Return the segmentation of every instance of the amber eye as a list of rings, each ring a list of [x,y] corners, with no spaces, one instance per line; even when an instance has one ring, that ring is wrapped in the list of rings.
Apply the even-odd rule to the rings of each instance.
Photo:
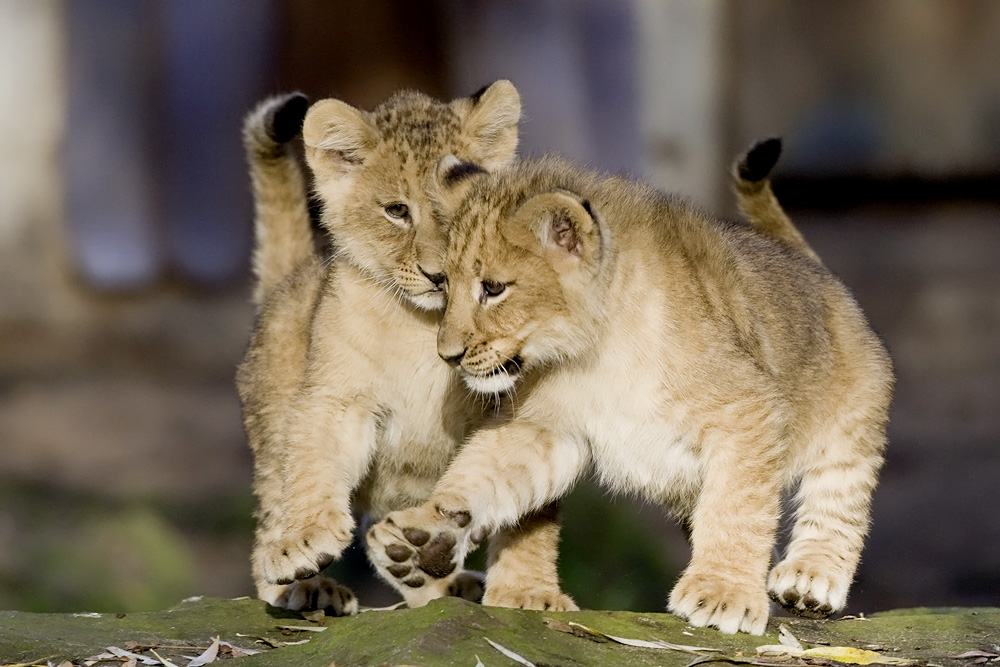
[[[505,291],[507,286],[503,283],[498,282],[496,281],[486,280],[482,282],[483,295],[491,297],[497,297]]]
[[[390,204],[384,207],[386,214],[393,219],[402,220],[408,220],[410,216],[408,206],[405,204],[397,202],[397,203]]]

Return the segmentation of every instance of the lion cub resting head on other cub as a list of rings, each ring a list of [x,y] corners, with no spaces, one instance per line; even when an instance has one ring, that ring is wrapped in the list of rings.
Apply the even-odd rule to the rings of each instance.
[[[351,543],[357,512],[376,517],[424,502],[468,431],[483,417],[482,406],[470,400],[460,381],[437,356],[434,343],[445,298],[440,284],[445,242],[427,195],[427,186],[439,157],[454,153],[491,169],[514,159],[521,99],[511,83],[501,80],[470,97],[444,103],[412,91],[398,93],[370,113],[329,98],[310,106],[298,95],[268,99],[247,117],[244,134],[256,201],[255,299],[259,307],[258,323],[237,379],[249,441],[254,453],[254,491],[259,502],[252,565],[258,596],[273,604],[296,609],[330,607],[336,614],[357,612],[357,600],[350,591],[319,573]],[[510,597],[503,559],[495,564],[486,583],[486,599],[500,604],[575,607],[557,587],[554,553],[559,531],[551,509],[541,511],[499,540],[509,560],[532,563],[541,600]],[[447,593],[476,598],[482,591],[481,578],[454,568],[431,579],[390,560],[379,571],[413,607]],[[302,173],[287,145],[301,129],[316,192],[323,205],[321,222],[335,249],[329,258],[314,250]]]
[[[490,174],[478,173],[447,158],[441,165],[435,199],[452,226],[445,264],[447,307],[438,336],[438,350],[475,392],[516,392],[511,419],[474,432],[425,505],[394,513],[368,532],[372,550],[398,548],[415,528],[454,548],[435,557],[460,563],[471,546],[470,536],[491,532],[563,495],[588,469],[614,492],[633,493],[664,505],[690,529],[692,559],[670,594],[668,608],[696,625],[761,634],[768,619],[768,595],[800,613],[821,617],[843,608],[868,527],[870,498],[881,463],[893,379],[890,359],[846,288],[823,267],[808,246],[760,232],[746,225],[716,220],[648,186],[581,170],[555,158],[521,164]],[[797,484],[797,518],[785,558],[769,571],[783,488]]]

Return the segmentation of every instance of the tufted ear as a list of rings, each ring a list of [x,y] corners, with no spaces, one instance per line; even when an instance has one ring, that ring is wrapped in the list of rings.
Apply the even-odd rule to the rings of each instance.
[[[545,257],[557,272],[561,273],[585,266],[595,266],[600,260],[603,245],[601,223],[590,202],[566,191],[555,191],[534,196],[524,203],[515,214],[505,221],[501,231],[510,242]]]
[[[302,129],[307,161],[319,181],[342,177],[364,162],[367,155],[376,145],[376,129],[365,113],[341,101],[334,99],[325,99],[317,102],[310,107],[304,120]]]
[[[462,121],[464,130],[472,143],[473,158],[487,171],[491,171],[512,161],[515,157],[518,140],[518,131],[517,124],[520,118],[521,106],[519,93],[510,81],[500,80],[468,97],[456,100],[451,103],[455,112]]]

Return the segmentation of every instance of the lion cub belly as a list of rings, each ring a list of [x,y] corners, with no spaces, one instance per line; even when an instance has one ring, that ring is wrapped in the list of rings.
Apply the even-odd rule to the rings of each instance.
[[[594,473],[602,483],[620,492],[634,493],[675,505],[687,505],[697,492],[701,476],[694,435],[688,433],[684,426],[685,415],[681,406],[665,405],[656,379],[644,369],[619,365],[609,366],[590,374],[591,382],[580,382],[580,378],[568,376],[564,386],[552,395],[569,398],[573,408],[567,420],[562,422],[566,429],[584,427],[584,437],[590,444]],[[610,359],[612,365],[619,361]]]

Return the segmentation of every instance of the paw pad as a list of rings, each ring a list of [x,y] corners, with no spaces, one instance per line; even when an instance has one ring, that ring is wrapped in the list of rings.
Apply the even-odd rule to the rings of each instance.
[[[430,537],[429,532],[419,529],[411,528],[403,531],[403,534],[407,541],[411,544],[417,547],[421,547],[429,541]]]
[[[393,561],[397,563],[404,562],[412,556],[413,551],[404,545],[402,544],[397,543],[389,545],[385,549],[386,555]]]
[[[412,571],[412,567],[405,565],[399,564],[395,564],[388,567],[387,570],[390,574],[396,578],[401,578],[407,575]]]
[[[419,550],[417,564],[419,568],[433,577],[438,579],[443,578],[455,571],[456,565],[452,560],[454,553],[454,548],[457,542],[455,537],[449,533],[441,533]]]

